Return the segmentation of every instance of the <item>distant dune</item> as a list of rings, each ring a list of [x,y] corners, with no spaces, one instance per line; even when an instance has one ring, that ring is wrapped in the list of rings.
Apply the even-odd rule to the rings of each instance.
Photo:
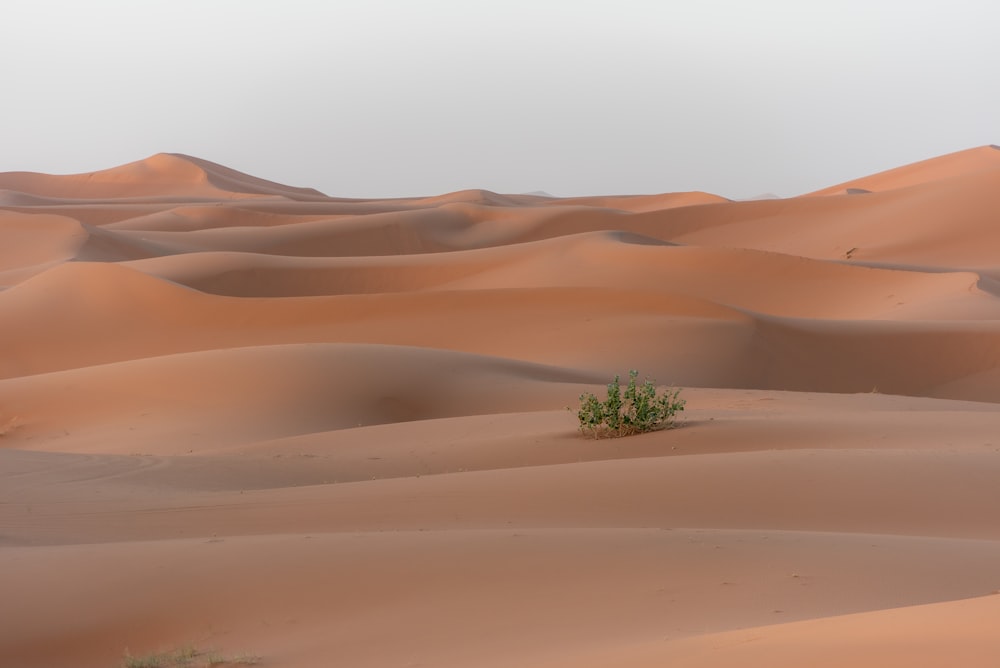
[[[398,199],[347,199],[260,179],[199,158],[167,153],[90,174],[0,173],[0,587],[0,666],[113,668],[127,651],[137,657],[189,646],[227,656],[259,655],[266,666],[590,667],[996,666],[1000,596],[1000,149],[986,146],[907,165],[798,197],[733,201],[703,192],[565,198],[474,190]],[[681,388],[688,405],[678,428],[612,441],[583,438],[573,413],[579,398],[631,368]]]
[[[958,177],[966,176],[979,172],[992,172],[1000,168],[1000,146],[990,145],[957,152],[907,165],[851,181],[814,192],[812,195],[822,195],[841,194],[847,191],[863,192],[882,191],[908,187]]]
[[[50,198],[56,200],[157,199],[183,200],[188,197],[195,199],[220,199],[275,196],[291,199],[324,199],[323,193],[312,189],[290,187],[248,175],[208,161],[180,154],[160,153],[146,159],[109,169],[89,173],[61,176],[24,172],[7,173],[0,176],[2,189],[39,198]]]

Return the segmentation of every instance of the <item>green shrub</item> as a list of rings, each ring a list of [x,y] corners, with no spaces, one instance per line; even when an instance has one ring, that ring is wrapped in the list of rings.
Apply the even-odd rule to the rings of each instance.
[[[676,413],[683,411],[686,401],[679,398],[680,390],[676,389],[657,395],[655,383],[647,378],[640,386],[636,383],[638,372],[630,369],[628,384],[623,393],[617,374],[607,388],[607,398],[602,402],[593,394],[585,393],[580,396],[581,405],[577,414],[581,432],[599,438],[603,436],[618,437],[670,427]]]

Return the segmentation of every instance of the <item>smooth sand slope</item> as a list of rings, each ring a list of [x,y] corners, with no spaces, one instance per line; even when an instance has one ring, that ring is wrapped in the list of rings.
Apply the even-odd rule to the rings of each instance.
[[[1000,150],[987,146],[909,165],[797,198],[736,202],[704,193],[565,198],[472,190],[421,198],[352,201],[267,181],[200,159],[170,153],[88,175],[0,174],[0,639],[0,666],[108,668],[121,665],[126,648],[135,657],[191,646],[230,657],[257,654],[266,666],[570,668],[580,666],[996,666],[1000,643],[1000,338]],[[619,440],[586,440],[576,430],[576,398],[632,368],[683,388],[688,405],[678,428]]]

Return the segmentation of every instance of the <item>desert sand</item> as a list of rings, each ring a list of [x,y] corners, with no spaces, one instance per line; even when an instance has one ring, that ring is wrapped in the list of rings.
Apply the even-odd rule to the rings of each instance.
[[[1000,638],[1000,149],[984,145],[797,197],[740,202],[705,193],[566,198],[467,191],[423,198],[356,200],[266,181],[198,158],[171,153],[80,176],[0,173],[0,667],[113,668],[124,658],[191,647],[280,667],[598,668],[603,667],[997,666]],[[681,390],[688,406],[675,428],[621,439],[586,439],[577,430],[578,396],[631,369]]]

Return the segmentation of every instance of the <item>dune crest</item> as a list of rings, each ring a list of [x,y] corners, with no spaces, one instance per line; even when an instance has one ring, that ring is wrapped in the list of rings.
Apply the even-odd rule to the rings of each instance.
[[[812,196],[877,192],[907,187],[972,174],[979,172],[1000,170],[1000,150],[994,145],[987,145],[932,158],[881,172],[816,191],[806,196]]]
[[[194,156],[164,153],[111,169],[76,175],[0,173],[0,593],[0,666],[102,668],[185,647],[292,668],[322,665],[557,668],[584,666],[994,666],[1000,576],[1000,302],[1000,149],[986,145],[850,181],[801,197],[733,201],[703,192],[561,198],[475,189],[422,197],[351,200],[267,181]],[[616,440],[583,438],[575,414],[581,393],[604,395],[608,381],[632,369],[681,391],[688,403],[675,428]]]
[[[34,198],[50,198],[58,200],[129,199],[157,197],[205,199],[227,199],[275,196],[293,199],[325,199],[321,192],[311,189],[289,187],[245,174],[202,159],[175,153],[159,153],[148,158],[117,167],[88,173],[58,176],[27,172],[0,173],[0,189],[23,195],[13,203],[26,204]]]

